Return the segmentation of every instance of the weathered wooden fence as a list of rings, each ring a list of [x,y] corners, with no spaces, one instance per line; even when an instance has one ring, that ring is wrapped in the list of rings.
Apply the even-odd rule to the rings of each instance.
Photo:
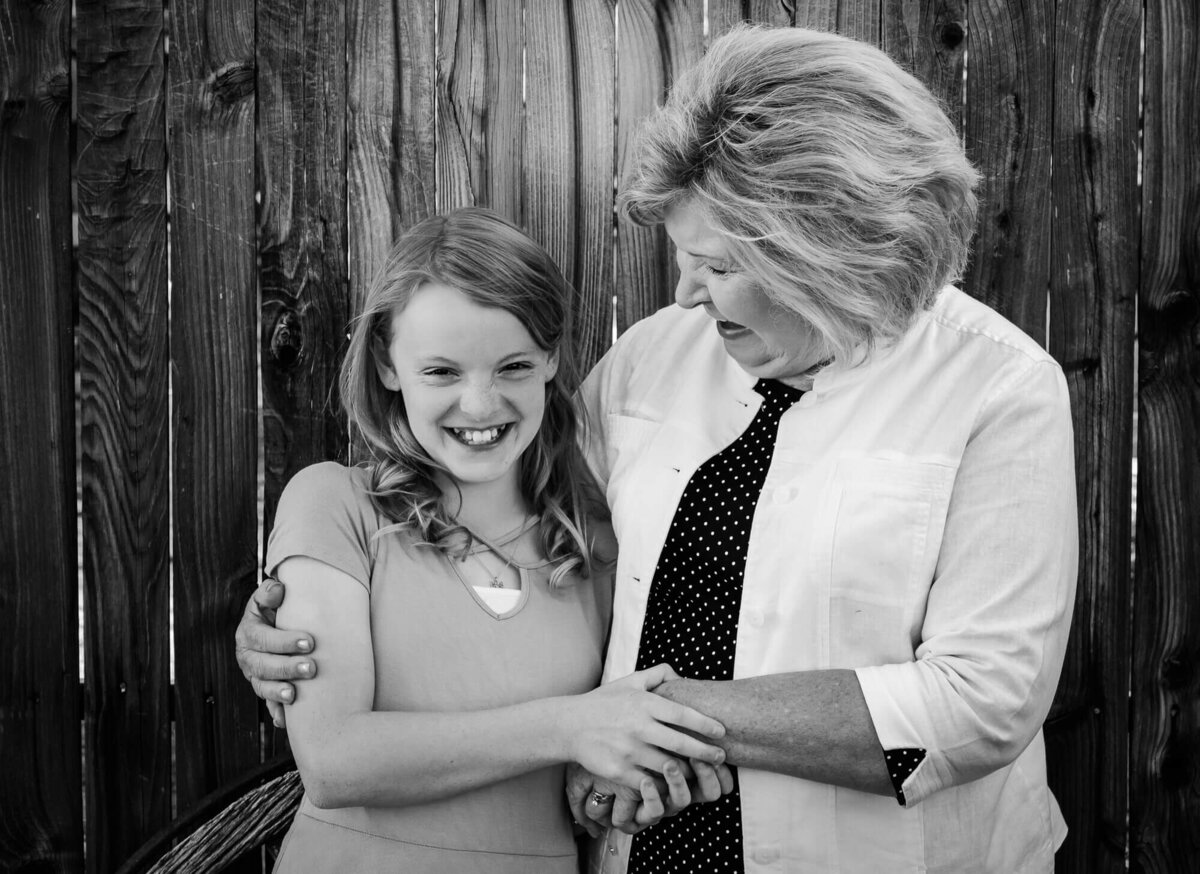
[[[1058,867],[1077,872],[1194,871],[1200,857],[1200,52],[1200,13],[1194,0],[706,0],[344,0],[110,0],[40,0],[6,0],[0,15],[0,633],[0,870],[108,872],[189,803],[259,762],[277,742],[234,664],[231,630],[259,571],[261,497],[268,526],[280,488],[299,467],[346,451],[332,390],[347,317],[394,235],[429,213],[474,201],[520,220],[559,260],[586,300],[580,335],[590,363],[619,329],[670,300],[671,262],[663,235],[613,217],[614,182],[626,165],[633,128],[711,37],[741,19],[832,29],[882,45],[946,99],[985,178],[985,208],[967,288],[1046,342],[1067,371],[1075,413],[1082,555],[1073,641],[1048,731],[1052,780],[1072,830]],[[77,585],[81,574],[86,666],[80,683]],[[174,683],[168,632],[173,615]]]

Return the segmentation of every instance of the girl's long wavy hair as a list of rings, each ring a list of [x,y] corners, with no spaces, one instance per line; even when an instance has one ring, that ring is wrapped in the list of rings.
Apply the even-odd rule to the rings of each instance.
[[[348,351],[340,372],[341,402],[369,452],[371,499],[379,513],[418,535],[424,543],[459,557],[471,548],[475,537],[448,512],[434,474],[446,471],[425,450],[412,434],[401,393],[388,390],[379,377],[375,361],[390,346],[392,320],[424,283],[452,286],[481,306],[499,308],[514,315],[544,352],[558,351],[558,371],[547,385],[544,418],[533,440],[518,461],[520,489],[537,516],[537,535],[543,557],[552,564],[551,585],[563,584],[572,570],[585,577],[612,559],[598,553],[592,525],[608,516],[605,505],[576,442],[584,425],[583,410],[574,400],[579,378],[571,333],[575,293],[544,249],[501,216],[481,208],[464,208],[422,221],[402,236],[368,290],[362,311],[353,321]]]

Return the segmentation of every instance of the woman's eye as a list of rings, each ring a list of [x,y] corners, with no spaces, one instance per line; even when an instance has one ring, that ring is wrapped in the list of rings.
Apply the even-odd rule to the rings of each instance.
[[[726,269],[717,268],[707,264],[703,264],[702,269],[719,278],[723,278],[731,274],[733,271]]]
[[[514,362],[505,365],[502,369],[503,372],[514,373],[520,373],[532,370],[534,366],[532,362],[524,361]]]
[[[422,376],[437,378],[445,378],[453,376],[454,372],[447,368],[429,368],[422,371]]]

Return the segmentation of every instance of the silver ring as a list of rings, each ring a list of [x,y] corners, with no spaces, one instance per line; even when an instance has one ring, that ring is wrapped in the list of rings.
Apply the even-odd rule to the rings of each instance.
[[[596,791],[592,791],[590,798],[590,801],[597,806],[602,806],[611,802],[615,798],[615,794],[607,794]]]

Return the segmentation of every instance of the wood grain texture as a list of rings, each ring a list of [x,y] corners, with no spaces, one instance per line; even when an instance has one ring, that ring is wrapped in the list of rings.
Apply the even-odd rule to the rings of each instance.
[[[650,0],[621,0],[617,52],[617,150],[618,180],[623,180],[629,170],[638,124],[660,104],[679,69],[701,58],[703,44],[703,23],[700,6],[680,0],[657,2]],[[618,297],[616,309],[617,331],[624,331],[628,326],[672,301],[675,278],[673,252],[661,227],[640,227],[618,214],[617,233],[616,285]]]
[[[237,666],[230,641],[247,596],[258,581],[258,433],[256,239],[254,191],[254,57],[252,8],[235,0],[181,0],[171,6],[167,120],[171,192],[171,322],[174,537],[174,590],[176,803],[181,810],[259,762],[259,706]]]
[[[615,98],[615,5],[613,0],[575,0],[569,4],[573,53],[576,152],[579,169],[576,173],[577,205],[575,220],[575,267],[570,277],[580,297],[574,325],[576,352],[584,374],[608,347],[612,340],[615,244],[614,240],[615,136],[614,128]]]
[[[1132,872],[1159,874],[1193,869],[1200,858],[1200,590],[1200,401],[1200,113],[1195,99],[1200,89],[1200,8],[1187,0],[1157,0],[1146,5],[1145,107],[1142,209],[1141,284],[1139,306],[1139,395],[1137,548],[1133,640],[1130,823]]]
[[[399,103],[395,111],[395,225],[402,230],[431,215],[436,209],[436,158],[437,46],[435,27],[437,19],[437,0],[404,0],[398,7],[403,13],[395,16],[398,68],[394,74],[397,78]]]
[[[962,130],[964,60],[967,47],[967,0],[885,0],[882,21],[882,46],[900,65],[920,79],[939,99],[958,128]],[[875,41],[864,34],[859,38]],[[1001,5],[1008,6],[1007,0],[1000,0]]]
[[[966,85],[965,144],[969,155],[982,174],[979,227],[964,288],[970,293],[1005,315],[1045,346],[1047,305],[1050,270],[1051,180],[1054,62],[1045,42],[1054,16],[1051,0],[1027,0],[1017,3],[995,1],[971,4],[969,29],[971,59]]]
[[[1080,524],[1080,570],[1071,641],[1057,695],[1056,721],[1047,726],[1050,780],[1072,830],[1059,856],[1059,870],[1085,872],[1120,871],[1124,866],[1128,750],[1131,490],[1135,302],[1138,285],[1138,79],[1129,73],[1140,68],[1141,4],[1135,0],[1113,0],[1100,7],[1082,0],[1059,0],[1052,30],[1055,60],[1054,87],[1051,273],[1049,349],[1063,366],[1072,398]]]
[[[818,31],[833,32],[838,32],[838,11],[841,4],[838,0],[796,0],[793,16],[793,22],[795,26]]]
[[[408,17],[402,9],[398,17],[393,4],[352,0],[346,4],[348,44],[346,54],[348,86],[347,115],[347,203],[348,279],[352,313],[359,313],[368,286],[385,259],[398,230],[396,131],[402,73],[407,72],[407,82],[413,85],[413,69],[406,71],[398,63],[398,20]],[[431,110],[427,121],[432,129],[433,115]]]
[[[785,27],[794,25],[797,0],[708,0],[707,6],[708,22],[708,37],[710,41],[725,33],[733,26],[742,22],[746,22],[766,26]],[[807,7],[811,5],[799,0],[799,5]]]
[[[524,165],[521,179],[524,223],[528,233],[547,250],[566,278],[574,277],[576,262],[576,224],[578,208],[577,179],[595,168],[582,166],[578,162],[579,145],[576,136],[576,93],[574,82],[577,75],[570,25],[570,13],[564,0],[527,0],[524,19],[525,71]]]
[[[444,0],[439,28],[439,70],[437,92],[437,206],[439,213],[465,205],[488,206],[521,226],[525,220],[522,192],[524,111],[522,93],[524,35],[522,0],[501,0],[489,4],[481,0]]]
[[[78,267],[79,316],[78,353],[81,384],[83,545],[86,610],[86,838],[88,871],[108,871],[169,819],[171,780],[168,625],[169,481],[168,332],[163,4],[148,0],[124,0],[103,5],[83,4],[77,8],[78,127],[76,141],[79,234]]]
[[[343,8],[335,4],[310,4],[295,0],[262,0],[256,7],[258,185],[260,189],[259,231],[265,492],[264,531],[270,531],[280,491],[296,471],[316,461],[345,458],[347,439],[336,391],[337,374],[350,312],[347,283],[346,198],[346,22]]]
[[[0,871],[82,872],[81,750],[76,560],[72,269],[71,264],[69,2],[12,5],[0,19],[0,405],[0,624],[6,655],[0,674],[0,823]]]

